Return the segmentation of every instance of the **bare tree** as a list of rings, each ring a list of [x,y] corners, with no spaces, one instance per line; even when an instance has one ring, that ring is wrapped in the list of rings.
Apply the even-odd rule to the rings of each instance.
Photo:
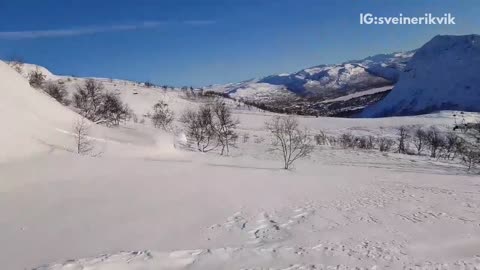
[[[442,157],[446,159],[452,160],[455,159],[464,146],[464,140],[454,132],[447,132],[445,136],[445,141],[443,146],[443,150]]]
[[[43,88],[45,92],[62,104],[67,106],[70,104],[70,100],[68,100],[68,93],[65,88],[65,85],[63,84],[56,83],[52,81],[48,81],[44,86]]]
[[[390,151],[390,150],[395,143],[393,139],[385,137],[380,137],[378,140],[379,150],[382,152],[386,152]]]
[[[83,86],[77,87],[77,91],[73,96],[73,104],[78,109],[80,114],[91,121],[97,123],[103,123],[109,126],[118,126],[123,121],[127,121],[131,115],[130,107],[122,102],[118,94],[110,92],[105,92],[104,89],[103,84],[92,79],[88,79]]]
[[[431,127],[426,133],[427,137],[427,141],[430,151],[430,156],[433,158],[437,158],[439,149],[443,146],[445,142],[444,138],[439,130],[435,127]]]
[[[400,127],[399,127],[397,131],[398,131],[398,153],[406,154],[408,151],[408,141],[409,136],[407,127],[403,126],[402,126]]]
[[[224,102],[220,100],[216,100],[212,105],[212,109],[214,116],[214,124],[213,126],[217,135],[218,142],[219,142],[222,148],[221,151],[221,155],[227,154],[228,156],[230,149],[230,147],[235,146],[236,140],[238,139],[238,135],[235,131],[239,123],[238,119],[234,119],[230,108]]]
[[[346,134],[342,134],[339,138],[339,142],[343,149],[351,148],[355,148],[356,143],[355,139],[356,140],[355,136],[349,133],[344,133]]]
[[[145,83],[144,81],[144,86],[148,88],[155,87],[155,84],[152,83],[148,81],[146,81]]]
[[[469,146],[465,148],[461,151],[461,155],[462,161],[467,167],[469,171],[473,168],[478,164],[480,163],[480,151],[476,147],[472,147],[472,145],[469,145]]]
[[[40,71],[39,72],[38,68],[34,71],[30,72],[28,76],[30,85],[35,88],[41,88],[45,80],[46,76]]]
[[[159,100],[153,107],[153,113],[151,117],[153,125],[157,128],[161,128],[165,130],[170,130],[171,126],[172,123],[174,119],[174,115],[172,111],[168,108],[168,104],[163,101],[164,100]]]
[[[370,135],[368,136],[358,137],[356,140],[356,146],[360,149],[372,150],[375,146],[375,142],[376,140],[374,136]]]
[[[327,135],[322,131],[319,131],[319,133],[315,135],[314,136],[315,143],[318,145],[327,145],[329,142]]]
[[[427,134],[425,130],[419,127],[415,129],[412,136],[412,141],[414,145],[418,155],[421,155],[425,147],[425,145],[427,142]]]
[[[188,110],[184,112],[179,121],[183,123],[187,138],[194,143],[199,151],[204,152],[208,152],[213,150],[218,147],[217,134],[215,130],[213,121],[214,115],[212,109],[210,105],[203,105],[197,110]]]
[[[247,133],[245,133],[242,135],[243,143],[247,143],[249,141],[250,137],[251,136]]]
[[[465,139],[459,151],[463,162],[467,165],[468,171],[480,164],[480,123],[468,123],[464,122],[460,128],[465,137]]]
[[[23,68],[25,62],[23,58],[19,56],[13,55],[8,59],[9,63],[10,66],[15,69],[18,73],[22,74]]]
[[[296,160],[307,157],[310,155],[313,150],[313,146],[308,132],[299,128],[299,123],[297,119],[291,116],[275,116],[265,124],[268,131],[273,135],[272,150],[280,152],[284,165],[284,169],[290,169]]]
[[[77,88],[77,92],[73,96],[73,100],[74,106],[80,110],[80,114],[91,121],[96,122],[102,119],[102,115],[100,112],[102,109],[104,93],[103,90],[104,88],[102,84],[92,79],[88,79],[85,83],[83,87],[79,86]]]
[[[130,109],[127,105],[123,103],[117,94],[109,92],[102,95],[102,105],[98,111],[98,113],[103,122],[108,126],[118,126],[122,121],[126,121],[130,118],[131,114]]]
[[[76,151],[79,155],[80,154],[84,155],[90,153],[93,149],[93,145],[91,141],[88,137],[89,133],[89,125],[85,119],[86,118],[80,117],[82,118],[78,119],[74,122],[73,129],[75,137]]]

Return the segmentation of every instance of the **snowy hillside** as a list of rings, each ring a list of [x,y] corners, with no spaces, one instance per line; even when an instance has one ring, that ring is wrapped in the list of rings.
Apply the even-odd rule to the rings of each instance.
[[[33,89],[25,79],[4,62],[0,61],[0,90],[1,94],[0,111],[0,122],[2,126],[2,132],[0,132],[0,161],[32,155],[52,151],[52,141],[66,141],[65,135],[58,132],[56,129],[69,129],[74,121],[79,116],[70,110],[64,107],[52,98],[41,91]]]
[[[50,154],[58,155],[71,154],[75,152],[75,137],[73,133],[74,123],[82,118],[75,112],[73,107],[65,107],[41,90],[32,88],[26,78],[31,71],[39,71],[46,75],[47,80],[51,80],[65,85],[70,98],[79,86],[83,85],[87,79],[55,75],[45,68],[32,64],[23,64],[20,73],[6,63],[0,61],[0,90],[2,94],[0,105],[2,127],[9,132],[0,132],[0,162]],[[174,147],[174,134],[164,134],[150,125],[150,121],[145,115],[151,112],[153,105],[161,99],[169,103],[174,113],[180,114],[185,108],[198,105],[178,97],[182,94],[177,91],[162,91],[158,89],[151,89],[136,83],[122,80],[96,79],[104,85],[105,91],[118,93],[124,101],[128,104],[139,121],[145,122],[140,131],[129,127],[122,127],[115,129],[110,129],[100,125],[89,124],[90,138],[95,146],[96,154],[101,153],[102,156],[118,156],[119,151],[125,156],[136,156],[140,152],[155,157],[176,155],[177,153]],[[128,145],[134,141],[136,145]]]
[[[214,153],[189,153],[182,150],[179,157],[163,156],[152,157],[147,147],[134,158],[122,150],[109,157],[80,157],[73,155],[45,155],[16,162],[8,162],[0,167],[1,190],[0,205],[0,238],[9,246],[0,246],[0,261],[5,269],[65,270],[80,269],[106,270],[209,269],[388,269],[472,269],[478,265],[480,201],[476,178],[467,175],[461,166],[422,157],[372,151],[358,151],[317,147],[311,158],[303,161],[292,171],[279,170],[278,161],[269,151],[269,136],[262,126],[272,115],[237,111],[235,115],[240,119],[239,133],[251,136],[249,141],[240,140],[234,153],[228,157],[221,157]],[[453,121],[451,112],[427,116],[374,119],[349,119],[302,117],[300,123],[315,132],[322,130],[331,134],[345,133],[395,135],[395,128],[401,125],[426,125],[449,126]],[[145,126],[130,126],[131,141],[120,142],[127,150],[145,142]]]
[[[434,111],[450,109],[472,111],[480,111],[480,35],[467,35],[465,36],[436,36],[417,51],[408,64],[392,92],[383,100],[367,109],[361,114],[365,117],[397,115],[409,115],[433,112]]]
[[[477,177],[467,170],[458,158],[438,158],[425,154],[399,154],[395,143],[390,150],[379,150],[380,141],[397,141],[399,127],[434,129],[449,135],[460,113],[448,111],[418,116],[355,119],[345,118],[300,116],[296,118],[301,129],[308,129],[310,140],[324,134],[328,142],[311,145],[312,152],[308,158],[299,159],[292,170],[282,170],[281,157],[272,151],[272,135],[264,125],[278,114],[263,111],[229,99],[224,100],[239,123],[233,130],[239,137],[228,156],[221,156],[219,151],[197,152],[186,146],[185,126],[178,119],[186,109],[195,109],[211,101],[207,98],[189,97],[179,89],[164,89],[122,80],[97,78],[107,91],[117,93],[138,118],[110,128],[90,123],[91,133],[88,137],[96,147],[93,155],[81,155],[72,150],[75,140],[71,127],[78,115],[40,90],[31,88],[26,79],[4,63],[0,61],[0,124],[0,270],[175,270],[274,269],[279,270],[328,269],[347,270],[400,269],[477,269],[480,265],[480,191]],[[149,114],[157,100],[164,100],[175,115],[174,129],[168,132],[153,127]],[[388,86],[318,102],[326,106],[340,103],[357,104],[366,96],[380,95],[390,90]],[[54,75],[44,69],[51,80],[66,86],[70,97],[88,79]],[[359,138],[371,138],[377,143],[374,148],[343,147],[340,140],[350,135]],[[265,83],[257,81],[246,93],[268,93]],[[466,112],[461,116],[470,123],[480,120],[480,114]],[[285,93],[282,87],[277,87],[278,93]]]

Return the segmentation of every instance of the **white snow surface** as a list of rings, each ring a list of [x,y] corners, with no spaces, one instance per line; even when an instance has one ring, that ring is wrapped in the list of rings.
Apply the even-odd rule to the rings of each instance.
[[[330,99],[322,101],[322,103],[328,103],[342,101],[346,101],[355,98],[361,97],[366,95],[370,95],[387,91],[392,89],[394,87],[390,86],[384,86],[386,87],[373,88],[368,90],[352,93],[354,94],[351,94],[339,97],[340,98]]]
[[[40,72],[44,75],[46,80],[56,80],[61,78],[64,76],[59,76],[54,74],[49,70],[46,68],[38,65],[27,63],[22,63],[20,66],[20,74],[25,77],[28,78],[29,74],[33,72]],[[15,64],[11,62],[8,64],[12,65]]]
[[[66,128],[72,125],[74,119],[79,116],[61,105],[52,98],[40,91],[31,88],[28,82],[8,65],[0,60],[0,91],[2,96],[0,106],[0,123],[2,123],[2,132],[0,132],[1,149],[0,156],[0,161],[12,158],[18,158],[37,153],[50,151],[51,147],[47,142],[50,138],[53,141],[62,141],[62,135],[55,131],[55,128]]]
[[[2,96],[0,103],[2,130],[0,144],[3,156],[0,165],[0,270],[147,270],[180,269],[473,269],[480,267],[480,177],[467,174],[460,164],[421,157],[371,151],[354,151],[317,146],[310,159],[299,161],[292,171],[281,170],[279,159],[269,151],[270,138],[263,128],[264,122],[274,115],[232,104],[235,116],[240,120],[238,147],[226,158],[213,152],[204,154],[189,151],[177,145],[183,136],[179,127],[176,135],[163,133],[151,127],[147,118],[145,124],[133,123],[110,129],[92,124],[93,138],[102,155],[80,156],[72,153],[71,121],[78,116],[39,91],[31,88],[25,80],[0,61],[0,81]],[[434,125],[447,129],[454,123],[453,112],[446,111],[423,116],[368,119],[354,119],[299,117],[300,123],[314,133],[321,130],[331,135],[349,132],[360,135],[394,136],[396,127],[403,125]],[[186,108],[200,105],[198,101],[185,100],[178,92],[142,87],[133,83],[115,80],[104,82],[107,90],[118,91],[140,118],[160,98],[165,99],[177,116]],[[69,90],[85,79],[68,81]],[[469,120],[479,119],[478,114],[468,113],[464,116]],[[250,139],[243,140],[245,133]]]
[[[272,96],[276,98],[285,97],[295,97],[295,95],[286,89],[285,90],[284,86],[273,85],[266,83],[252,83],[244,87],[238,88],[233,91],[229,91],[229,96],[235,99],[258,100],[264,100],[272,98]]]

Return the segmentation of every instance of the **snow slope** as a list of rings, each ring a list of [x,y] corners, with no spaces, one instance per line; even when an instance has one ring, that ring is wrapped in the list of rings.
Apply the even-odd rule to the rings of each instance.
[[[41,91],[33,89],[25,79],[4,62],[0,61],[0,90],[1,94],[0,105],[0,122],[2,126],[2,132],[0,132],[0,162],[14,158],[18,158],[51,151],[54,143],[66,140],[66,136],[57,131],[56,128],[65,129],[70,129],[74,120],[80,116],[61,105],[52,98]]]
[[[240,120],[238,145],[227,158],[214,153],[193,153],[174,145],[173,134],[165,134],[152,127],[144,115],[158,99],[163,98],[177,115],[185,109],[201,105],[203,100],[188,100],[177,91],[165,91],[125,81],[102,79],[107,90],[118,92],[145,123],[130,123],[115,129],[93,126],[92,137],[104,153],[95,157],[74,155],[65,150],[55,154],[42,148],[35,138],[45,139],[57,149],[71,145],[70,122],[77,115],[40,92],[29,87],[26,80],[0,62],[0,86],[5,98],[0,99],[0,110],[11,117],[2,116],[1,148],[14,155],[27,143],[23,156],[14,160],[10,154],[0,165],[0,269],[15,270],[81,270],[260,269],[472,269],[480,267],[480,193],[478,177],[466,174],[465,169],[456,163],[440,161],[422,156],[412,156],[372,151],[356,151],[316,146],[311,158],[299,161],[293,171],[282,171],[279,159],[270,150],[270,138],[263,125],[274,115],[233,103],[234,115]],[[323,131],[329,135],[344,134],[395,136],[396,128],[403,125],[434,125],[446,130],[454,124],[453,111],[420,116],[362,119],[299,117],[300,124],[310,129],[313,134]],[[86,79],[63,77],[70,92]],[[467,121],[479,119],[479,114],[465,113]]]
[[[480,111],[480,77],[477,73],[480,69],[480,35],[466,35],[464,36],[437,36],[420,48],[415,54],[400,77],[399,81],[389,95],[380,102],[368,108],[361,115],[367,117],[398,115],[410,115],[450,109],[472,111]]]
[[[221,157],[214,153],[203,154],[191,153],[178,156],[152,156],[149,148],[141,148],[136,157],[128,153],[144,143],[146,136],[155,136],[144,131],[148,126],[132,126],[132,136],[128,142],[119,142],[125,151],[119,151],[112,155],[93,158],[70,155],[48,155],[0,164],[0,187],[0,241],[9,245],[0,245],[0,261],[5,269],[70,270],[74,269],[111,270],[204,269],[312,269],[313,265],[318,269],[408,269],[434,269],[439,266],[449,269],[478,266],[480,223],[478,177],[467,176],[461,166],[418,157],[367,151],[363,152],[317,147],[311,159],[300,161],[294,171],[284,171],[269,149],[269,137],[262,126],[273,114],[237,110],[234,115],[240,119],[239,133],[251,136],[246,143],[242,139],[230,157]],[[452,126],[453,120],[451,111],[428,116],[367,119],[351,119],[300,117],[301,124],[315,132],[322,130],[329,134],[353,133],[358,134],[394,135],[394,128],[403,125],[423,125]],[[473,121],[478,115],[466,114]]]
[[[4,132],[0,132],[0,163],[39,155],[52,154],[69,155],[75,152],[75,137],[73,131],[74,123],[82,117],[71,109],[62,105],[41,90],[32,88],[25,77],[29,72],[23,72],[21,75],[5,63],[0,61],[0,90],[2,94],[0,101],[0,121]],[[89,138],[96,149],[94,154],[101,154],[105,156],[117,156],[120,151],[123,156],[137,156],[139,152],[143,157],[147,152],[151,157],[166,156],[174,156],[178,154],[174,147],[175,140],[173,134],[166,134],[148,125],[142,125],[142,129],[131,127],[120,127],[116,129],[111,129],[89,123]],[[126,91],[121,94],[139,115],[145,119],[141,114],[148,113],[157,100],[156,98],[165,97],[164,93],[149,91],[143,92],[133,87],[128,87],[133,82],[118,81],[111,84],[125,84],[130,91]],[[32,64],[24,64],[24,71],[30,70],[41,70],[52,80],[62,80],[67,86],[68,91],[72,94],[76,87],[83,84],[86,79],[54,75],[46,69]],[[178,113],[189,103],[181,99],[172,98],[178,102],[165,98]],[[119,91],[119,89],[111,87],[105,78],[106,91]],[[130,144],[134,141],[135,145]]]

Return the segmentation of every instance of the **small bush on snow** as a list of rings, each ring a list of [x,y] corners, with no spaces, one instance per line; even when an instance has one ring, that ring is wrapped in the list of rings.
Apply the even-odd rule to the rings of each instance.
[[[67,106],[70,104],[70,100],[68,98],[68,93],[65,88],[64,84],[57,83],[50,81],[45,84],[43,88],[45,92],[62,104]]]

